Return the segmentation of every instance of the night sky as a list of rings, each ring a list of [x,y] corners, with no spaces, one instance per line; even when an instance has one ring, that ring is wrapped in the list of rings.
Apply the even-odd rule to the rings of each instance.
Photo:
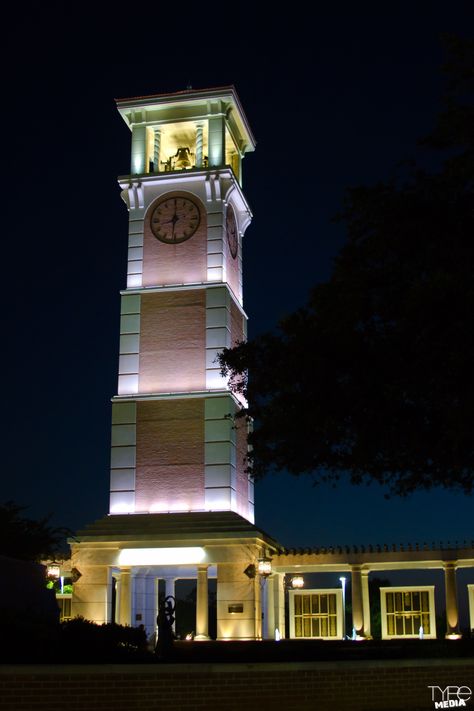
[[[332,261],[345,238],[342,227],[331,222],[347,186],[373,183],[389,176],[399,161],[417,154],[416,140],[432,128],[443,86],[441,32],[464,34],[473,26],[474,12],[469,3],[335,3],[332,9],[313,9],[310,14],[273,17],[249,30],[251,9],[244,6],[219,24],[163,19],[159,8],[148,10],[140,36],[118,31],[109,26],[101,40],[103,22],[62,22],[50,7],[49,15],[31,17],[27,34],[14,29],[3,83],[4,187],[3,231],[4,319],[2,403],[4,441],[0,501],[11,499],[28,507],[31,517],[54,512],[54,523],[77,529],[108,512],[110,398],[116,393],[119,331],[119,290],[125,287],[128,215],[115,178],[129,172],[130,133],[115,107],[114,98],[183,90],[189,82],[195,89],[234,83],[257,140],[257,151],[244,159],[244,191],[255,216],[244,240],[244,306],[249,316],[249,337],[274,326],[280,317],[303,304],[312,285],[329,277]],[[442,491],[386,501],[382,487],[312,486],[310,479],[281,475],[268,478],[257,486],[256,522],[285,545],[308,546],[357,543],[431,542],[473,539],[473,498]]]

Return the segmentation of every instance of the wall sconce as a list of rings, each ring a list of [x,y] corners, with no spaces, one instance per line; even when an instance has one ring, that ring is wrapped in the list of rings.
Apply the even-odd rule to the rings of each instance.
[[[265,578],[269,577],[272,573],[272,563],[270,558],[264,556],[258,560],[257,566],[257,570],[258,574]]]
[[[291,578],[290,583],[292,589],[302,589],[304,586],[304,579],[302,575],[296,575]]]
[[[60,575],[60,568],[59,564],[53,562],[47,565],[47,573],[48,577],[59,579]]]

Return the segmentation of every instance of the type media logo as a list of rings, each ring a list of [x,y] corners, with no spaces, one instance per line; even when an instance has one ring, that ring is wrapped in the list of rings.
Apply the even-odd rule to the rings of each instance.
[[[428,686],[431,691],[431,698],[434,704],[434,709],[445,709],[466,707],[468,702],[472,695],[472,690],[467,686],[462,686],[450,685],[444,688],[444,689],[436,685]]]

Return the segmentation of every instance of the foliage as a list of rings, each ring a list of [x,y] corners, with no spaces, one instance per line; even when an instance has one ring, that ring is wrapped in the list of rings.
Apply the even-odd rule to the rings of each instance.
[[[62,527],[55,527],[50,525],[51,515],[39,520],[30,519],[23,516],[25,508],[11,501],[0,505],[0,554],[22,560],[39,561],[57,554],[64,542],[66,536],[72,534],[69,529]]]
[[[77,617],[61,624],[61,642],[64,654],[69,661],[78,662],[134,661],[150,661],[153,657],[148,654],[146,633],[143,627],[129,627],[111,623],[99,625],[81,617]]]
[[[48,576],[47,583],[46,585],[47,589],[54,590],[55,593],[64,594],[73,594],[73,584],[69,583],[64,583],[61,589],[61,582],[55,577]]]
[[[146,634],[144,629],[111,624],[99,625],[80,617],[55,625],[37,619],[23,612],[4,616],[0,625],[0,662],[80,663],[147,662],[154,661],[153,653],[148,652]]]
[[[225,351],[221,357],[222,372],[231,374],[232,387],[246,396],[250,404],[243,414],[255,421],[249,465],[254,476],[259,477],[271,470],[286,470],[294,474],[311,473],[316,481],[338,478],[342,472],[348,472],[353,483],[375,480],[388,486],[391,493],[402,494],[439,485],[472,492],[474,477],[473,411],[474,389],[472,366],[474,359],[474,213],[474,162],[473,43],[450,39],[449,85],[444,108],[431,135],[422,142],[431,152],[431,169],[405,164],[394,179],[369,187],[349,188],[339,219],[346,224],[347,241],[337,257],[331,279],[314,287],[307,305],[279,323],[277,330]]]

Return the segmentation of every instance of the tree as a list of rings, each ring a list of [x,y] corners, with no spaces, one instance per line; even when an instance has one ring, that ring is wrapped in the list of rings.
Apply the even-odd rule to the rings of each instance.
[[[474,184],[473,42],[449,39],[450,60],[446,68],[450,77],[444,106],[432,135],[422,141],[432,151],[434,167],[428,170],[416,165],[403,165],[395,179],[369,187],[349,188],[339,219],[346,223],[347,241],[337,257],[331,279],[313,288],[308,304],[280,322],[276,331],[224,351],[220,359],[223,372],[230,375],[232,387],[245,395],[250,405],[241,413],[254,421],[249,468],[257,479],[270,470],[286,470],[294,474],[311,473],[316,481],[336,479],[346,471],[354,484],[375,479],[398,495],[439,485],[472,492],[474,465],[474,315]]]
[[[26,509],[10,501],[0,506],[0,555],[30,561],[38,561],[54,556],[60,551],[66,536],[72,533],[69,529],[61,527],[54,527],[49,524],[51,515],[39,520],[28,519],[21,514]]]

